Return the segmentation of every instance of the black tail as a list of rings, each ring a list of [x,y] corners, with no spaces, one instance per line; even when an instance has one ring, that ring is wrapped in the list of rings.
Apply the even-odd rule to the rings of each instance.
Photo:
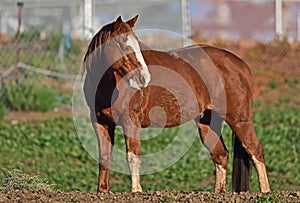
[[[233,190],[237,192],[245,191],[249,191],[250,189],[250,172],[249,157],[242,145],[235,134],[233,132],[234,142],[234,150],[233,167],[232,182]]]

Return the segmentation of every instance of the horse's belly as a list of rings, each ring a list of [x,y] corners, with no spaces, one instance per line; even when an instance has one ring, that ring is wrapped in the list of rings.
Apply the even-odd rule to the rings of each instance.
[[[187,122],[191,120],[196,118],[198,114],[196,113],[188,115],[184,115],[179,112],[175,114],[171,115],[166,113],[162,108],[158,107],[154,107],[150,112],[150,114],[148,118],[143,118],[145,119],[142,123],[142,127],[149,127],[162,128],[166,128],[178,126]]]
[[[152,87],[148,100],[143,112],[143,118],[142,127],[172,127],[180,125],[189,121],[196,118],[199,114],[200,110],[199,111],[199,106],[196,98],[188,91],[178,88],[174,91],[167,90],[166,88],[158,87]]]

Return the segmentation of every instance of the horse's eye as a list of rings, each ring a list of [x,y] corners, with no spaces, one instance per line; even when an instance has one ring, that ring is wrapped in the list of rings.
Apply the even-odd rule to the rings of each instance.
[[[130,46],[123,46],[122,49],[124,51],[130,51]]]

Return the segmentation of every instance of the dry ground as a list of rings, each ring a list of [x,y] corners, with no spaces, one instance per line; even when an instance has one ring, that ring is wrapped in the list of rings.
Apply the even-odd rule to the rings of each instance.
[[[274,192],[265,196],[260,193],[226,193],[218,194],[207,192],[193,192],[171,191],[144,192],[142,193],[116,193],[100,194],[92,193],[70,192],[65,193],[63,192],[35,191],[13,191],[15,192],[0,193],[0,202],[44,202],[122,202],[133,202],[137,203],[142,202],[242,202],[300,202],[300,191],[278,192]]]

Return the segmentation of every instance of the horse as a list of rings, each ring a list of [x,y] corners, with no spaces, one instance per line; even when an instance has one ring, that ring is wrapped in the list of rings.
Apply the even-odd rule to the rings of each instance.
[[[133,31],[138,15],[125,22],[120,16],[114,21],[101,28],[94,36],[90,42],[83,59],[82,68],[85,75],[83,90],[86,102],[90,112],[90,118],[98,140],[99,158],[99,167],[98,192],[105,193],[109,191],[109,172],[111,164],[115,127],[118,125],[122,127],[125,139],[127,160],[131,179],[131,192],[142,192],[140,181],[140,156],[141,152],[140,135],[141,128],[154,127],[160,127],[164,128],[178,126],[189,121],[196,121],[201,140],[210,153],[215,166],[215,187],[214,192],[226,192],[226,176],[228,160],[228,151],[222,139],[221,126],[224,120],[232,130],[234,138],[234,151],[233,190],[238,191],[250,191],[249,168],[249,159],[254,164],[258,177],[261,192],[266,193],[271,192],[266,171],[263,148],[256,135],[253,124],[252,95],[253,86],[251,73],[247,64],[237,56],[229,51],[212,46],[202,44],[198,44],[168,51],[161,51],[150,48],[139,40]],[[164,120],[159,112],[151,115],[152,107],[160,107],[164,112]]]

